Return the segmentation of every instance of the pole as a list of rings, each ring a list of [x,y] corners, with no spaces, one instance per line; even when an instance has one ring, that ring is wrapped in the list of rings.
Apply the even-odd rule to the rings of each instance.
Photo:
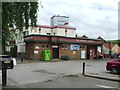
[[[81,74],[85,75],[85,62],[83,62],[83,73]]]
[[[21,62],[23,62],[23,58],[21,54]]]
[[[2,70],[2,86],[6,86],[7,82],[7,70],[8,69],[4,68]]]

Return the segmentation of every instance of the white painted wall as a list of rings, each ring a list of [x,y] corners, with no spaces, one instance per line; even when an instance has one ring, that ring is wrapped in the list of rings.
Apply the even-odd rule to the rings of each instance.
[[[64,26],[64,25],[66,22],[69,23],[69,17],[59,16],[54,16],[51,20],[51,26]]]
[[[51,29],[49,28],[41,28],[41,33],[39,34],[43,35],[47,35],[47,33],[51,33]]]
[[[67,36],[70,37],[76,37],[76,30],[69,30],[68,28],[67,32]]]
[[[63,28],[56,28],[55,35],[58,36],[65,36],[65,29]]]
[[[37,34],[44,35],[49,35],[46,33],[50,33],[50,35],[62,36],[71,37],[76,37],[76,30],[73,30],[67,29],[67,36],[65,33],[66,28],[65,30],[65,28],[61,28],[57,27],[58,28],[51,28],[53,29],[49,28],[41,28],[40,32],[39,29],[39,27],[35,27],[33,28],[29,28],[26,30],[24,31],[28,31],[28,35],[34,34],[39,35]]]

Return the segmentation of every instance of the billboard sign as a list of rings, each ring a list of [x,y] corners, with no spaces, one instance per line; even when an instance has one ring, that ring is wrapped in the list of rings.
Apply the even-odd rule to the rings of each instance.
[[[80,46],[76,44],[71,44],[70,46],[70,50],[79,50]]]

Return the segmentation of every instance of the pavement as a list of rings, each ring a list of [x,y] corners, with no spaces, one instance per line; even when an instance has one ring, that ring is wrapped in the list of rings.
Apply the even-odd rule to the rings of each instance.
[[[81,60],[83,61],[80,60],[83,65],[83,62],[85,62],[85,72],[84,76],[95,78],[103,79],[113,81],[120,82],[120,75],[114,75],[112,74],[108,71],[103,71],[106,67],[106,63],[108,61],[112,59],[110,58],[104,58],[106,59],[101,59],[87,60]],[[24,59],[22,63],[21,61],[22,60],[18,58],[17,60],[17,64],[21,64],[34,63],[41,63],[56,62],[66,62],[66,60],[57,60],[46,61],[34,60],[28,60]],[[103,64],[95,64],[97,63],[101,63],[101,60],[103,62],[104,60],[105,63]],[[80,61],[78,60],[67,60],[68,61]],[[98,70],[100,71],[94,71],[94,67]],[[75,74],[65,74],[68,75],[77,75]],[[83,75],[81,71],[81,74],[77,74],[79,77],[79,75]]]

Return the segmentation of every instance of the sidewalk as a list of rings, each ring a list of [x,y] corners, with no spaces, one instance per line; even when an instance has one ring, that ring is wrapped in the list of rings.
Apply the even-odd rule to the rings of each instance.
[[[53,62],[61,62],[66,60],[52,60],[48,61],[36,60],[31,60],[23,59],[23,61],[19,58],[16,59],[17,63],[17,64],[21,64],[34,63],[40,63]]]
[[[33,60],[23,59],[23,63],[21,59],[22,58],[16,58],[17,64],[21,64],[30,63],[39,63],[43,62],[41,63],[48,62],[57,62],[70,61],[79,61],[83,62],[90,61],[90,60],[63,60],[57,59],[53,59],[49,61],[37,60]],[[104,58],[106,59],[93,59],[93,62],[94,61],[98,61],[109,60],[109,58]],[[91,61],[92,61],[92,60],[91,60]]]
[[[120,75],[112,76],[109,75],[105,76],[107,75],[96,74],[98,75],[94,74],[85,74],[84,76],[95,78],[106,80],[114,81],[119,82],[120,82]]]

